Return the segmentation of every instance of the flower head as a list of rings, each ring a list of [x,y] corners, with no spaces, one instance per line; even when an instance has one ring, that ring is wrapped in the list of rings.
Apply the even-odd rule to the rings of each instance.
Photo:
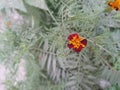
[[[6,25],[8,26],[6,27],[10,27],[12,25],[11,21],[7,21]]]
[[[79,52],[85,47],[86,47],[87,43],[87,40],[82,38],[82,37],[77,34],[79,33],[72,33],[74,34],[70,34],[68,37],[68,44],[67,45],[70,50],[71,48],[76,52],[78,53]]]
[[[120,10],[120,0],[116,0],[108,2],[108,5],[112,8],[110,9],[116,10]]]

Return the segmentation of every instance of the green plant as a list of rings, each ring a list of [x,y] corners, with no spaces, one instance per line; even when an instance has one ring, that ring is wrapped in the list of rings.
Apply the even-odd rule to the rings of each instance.
[[[0,4],[1,8],[1,12],[5,14],[7,18],[6,20],[11,20],[9,14],[16,12],[23,17],[20,25],[12,23],[11,27],[6,27],[6,31],[0,34],[0,40],[1,44],[0,49],[0,56],[1,62],[5,63],[5,65],[9,70],[6,82],[5,83],[7,87],[11,90],[99,90],[100,86],[99,83],[100,79],[105,79],[111,84],[118,84],[120,87],[119,76],[120,72],[118,71],[119,69],[118,61],[119,63],[120,53],[119,24],[119,18],[120,12],[106,12],[105,10],[107,7],[106,0],[101,1],[99,0],[49,0],[45,2],[44,0],[19,0],[20,4],[19,5],[15,4],[19,2],[11,0],[11,3],[4,0],[1,0],[2,4]],[[77,32],[83,37],[87,39],[88,41],[87,47],[85,48],[78,54],[68,49],[67,44],[67,38],[69,34],[74,33],[72,32]],[[21,59],[24,59],[26,63],[26,79],[23,81],[16,81],[17,72]],[[104,89],[109,86],[106,86]]]

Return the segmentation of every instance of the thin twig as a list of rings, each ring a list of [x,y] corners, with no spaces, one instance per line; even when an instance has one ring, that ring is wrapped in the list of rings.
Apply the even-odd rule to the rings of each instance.
[[[96,43],[95,45],[96,45],[101,48],[105,51],[111,55],[113,55],[110,51],[106,49],[102,46]],[[107,61],[100,59],[101,60],[109,67],[113,70],[116,71]],[[95,42],[89,39],[87,40],[93,43]],[[102,57],[101,56],[101,58],[102,58]]]
[[[52,14],[50,10],[48,8],[48,11],[50,15],[57,25],[59,25],[59,24],[55,18]]]
[[[110,51],[106,49],[102,46],[96,43],[95,44],[95,45],[102,49],[111,55],[113,55]],[[95,42],[89,39],[86,39],[89,41],[93,43]]]

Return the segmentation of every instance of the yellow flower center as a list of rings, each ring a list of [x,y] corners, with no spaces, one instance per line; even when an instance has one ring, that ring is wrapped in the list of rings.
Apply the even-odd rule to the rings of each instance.
[[[81,43],[81,40],[83,40],[83,38],[79,36],[77,37],[78,36],[74,36],[70,41],[69,39],[69,44],[72,44],[74,48],[79,48],[80,46],[85,47],[85,45]]]

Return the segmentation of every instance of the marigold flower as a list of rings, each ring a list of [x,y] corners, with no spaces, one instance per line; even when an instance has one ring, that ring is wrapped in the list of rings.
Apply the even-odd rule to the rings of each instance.
[[[108,2],[108,5],[112,8],[110,9],[116,10],[120,10],[120,0],[116,0]]]
[[[78,33],[72,33],[74,34],[70,34],[68,37],[68,44],[67,45],[69,49],[73,49],[74,51],[78,53],[79,52],[85,47],[86,47],[87,43],[87,40],[78,35]]]
[[[10,27],[12,25],[11,21],[7,21],[6,25],[8,26],[6,27]]]

